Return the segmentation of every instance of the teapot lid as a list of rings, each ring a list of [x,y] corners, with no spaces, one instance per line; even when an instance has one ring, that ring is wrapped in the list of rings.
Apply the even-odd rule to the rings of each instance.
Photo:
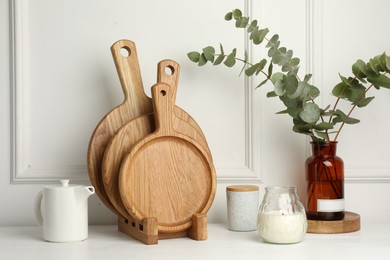
[[[82,185],[69,185],[69,180],[65,179],[61,180],[60,181],[60,185],[56,184],[57,185],[50,185],[45,187],[45,188],[54,189],[64,189],[73,188],[81,186]]]
[[[60,181],[62,185],[62,187],[66,187],[69,186],[69,180],[60,180]]]

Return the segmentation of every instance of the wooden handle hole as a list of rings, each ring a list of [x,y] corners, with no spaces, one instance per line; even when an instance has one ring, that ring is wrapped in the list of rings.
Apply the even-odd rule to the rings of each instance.
[[[124,46],[120,49],[120,53],[122,57],[126,57],[125,58],[130,56],[131,54],[131,50],[128,46]]]
[[[165,90],[161,90],[160,93],[162,96],[166,96],[166,94],[167,94]]]
[[[175,72],[175,70],[173,66],[169,65],[165,67],[165,70],[164,70],[167,75],[173,75]]]

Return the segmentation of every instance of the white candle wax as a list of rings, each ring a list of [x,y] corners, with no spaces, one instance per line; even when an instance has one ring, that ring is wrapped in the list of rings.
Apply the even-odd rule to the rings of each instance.
[[[303,213],[298,212],[294,214],[286,214],[286,212],[280,211],[269,211],[271,212],[266,212],[259,217],[258,222],[259,232],[261,237],[265,242],[276,243],[297,243],[302,241],[307,228],[306,219]]]

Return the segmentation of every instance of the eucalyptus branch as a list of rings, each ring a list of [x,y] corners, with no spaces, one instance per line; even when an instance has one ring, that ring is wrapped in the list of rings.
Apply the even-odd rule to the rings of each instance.
[[[336,109],[340,100],[341,100],[341,98],[344,93],[348,88],[349,84],[353,81],[352,80],[347,84],[345,86],[337,97],[337,98],[332,110],[331,109],[331,114],[329,118],[329,124],[332,120],[332,118],[334,114],[333,111],[336,111]],[[356,79],[356,77],[353,78]]]
[[[342,124],[340,126],[338,131],[337,132],[333,141],[337,141],[339,135],[341,131],[346,123],[347,122],[342,122]],[[365,91],[361,98],[360,99],[360,100],[364,98],[365,94],[375,85],[371,84]],[[357,103],[355,103],[350,110],[347,115],[349,117],[353,111],[357,106]]]
[[[261,87],[270,80],[273,85],[273,90],[267,93],[267,97],[278,97],[287,108],[276,114],[287,114],[293,118],[293,131],[310,136],[313,141],[330,141],[329,133],[336,133],[335,141],[338,137],[345,124],[356,124],[360,120],[349,117],[356,107],[366,107],[375,97],[366,97],[367,91],[373,87],[378,88],[390,88],[390,79],[387,75],[390,71],[390,57],[384,54],[376,56],[366,63],[361,60],[356,61],[352,67],[353,77],[346,78],[340,75],[341,81],[333,87],[332,93],[337,99],[331,109],[329,104],[324,110],[318,106],[315,99],[320,95],[319,89],[309,83],[312,75],[307,73],[302,81],[298,75],[300,59],[293,56],[293,51],[281,46],[279,35],[275,34],[268,38],[269,28],[260,28],[257,21],[243,15],[239,8],[225,14],[225,21],[235,21],[235,27],[246,31],[248,37],[253,45],[258,46],[265,42],[264,48],[268,49],[268,58],[264,58],[257,62],[249,62],[246,51],[244,60],[236,57],[236,49],[232,50],[229,54],[225,54],[222,44],[220,44],[220,53],[215,55],[215,48],[211,46],[204,47],[201,52],[194,51],[187,54],[188,58],[200,66],[210,63],[217,65],[222,63],[228,67],[233,67],[237,61],[245,63],[242,70],[249,77],[261,74],[267,77],[256,88]],[[341,99],[351,102],[354,107],[346,114],[337,108]],[[342,123],[336,132],[328,132],[338,123]],[[368,88],[363,87],[367,81],[372,85]],[[278,66],[280,71],[274,72],[274,66]],[[329,120],[324,120],[324,116],[329,116]]]

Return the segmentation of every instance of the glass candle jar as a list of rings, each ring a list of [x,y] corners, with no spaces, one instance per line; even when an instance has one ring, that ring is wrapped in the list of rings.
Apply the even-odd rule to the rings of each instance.
[[[265,188],[266,193],[265,194],[258,213],[258,221],[257,225],[259,236],[264,242],[280,244],[286,244],[297,243],[302,241],[307,230],[307,222],[305,210],[303,205],[299,200],[296,187],[277,187],[271,186]]]

